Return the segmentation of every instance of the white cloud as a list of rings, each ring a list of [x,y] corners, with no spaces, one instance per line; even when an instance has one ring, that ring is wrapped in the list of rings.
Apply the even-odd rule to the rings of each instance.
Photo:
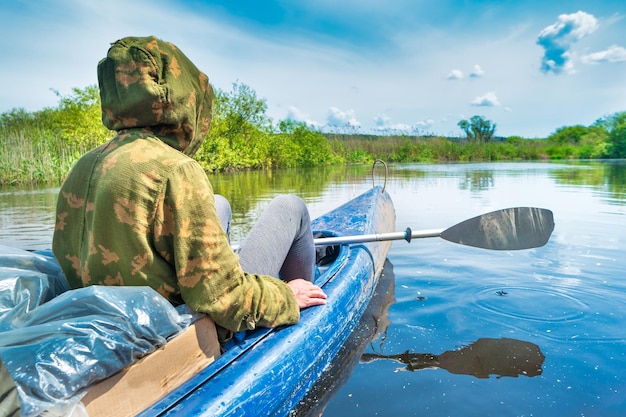
[[[472,78],[479,78],[483,76],[484,74],[484,70],[479,66],[481,65],[475,64],[474,67],[473,71],[471,72],[469,76]]]
[[[449,80],[457,80],[465,78],[465,74],[461,70],[457,69],[453,69],[447,76],[446,79]],[[480,65],[476,64],[475,66],[474,64],[473,70],[469,73],[469,77],[472,78],[479,78],[483,76],[484,72],[480,66]]]
[[[434,120],[431,119],[420,121],[412,125],[407,124],[403,123],[392,123],[391,118],[384,114],[380,114],[373,118],[376,126],[375,130],[379,132],[402,133],[408,134],[409,133],[418,134],[421,129],[430,128],[434,124]]]
[[[610,62],[608,63],[622,62],[626,61],[626,49],[620,46],[613,45],[606,50],[593,53],[587,55],[583,57],[583,62],[587,63],[591,63]]]
[[[496,96],[495,92],[488,92],[481,96],[476,97],[471,103],[471,105],[475,106],[488,107],[501,106],[501,104]]]
[[[462,79],[464,76],[462,71],[457,69],[453,69],[448,75],[446,78],[449,80],[451,80]]]
[[[401,123],[396,123],[398,124],[393,124],[384,129],[378,129],[380,130],[384,130],[403,133],[408,133],[412,131],[413,127],[407,124]]]
[[[375,129],[380,132],[386,132],[399,130],[402,131],[407,131],[411,128],[405,124],[394,124],[391,122],[391,118],[384,114],[380,114],[374,117],[374,122],[376,127]]]
[[[356,118],[354,110],[343,111],[335,107],[331,107],[328,112],[327,121],[327,125],[331,127],[360,127],[361,124]]]
[[[571,49],[573,44],[588,35],[594,32],[598,27],[597,19],[592,15],[581,11],[571,14],[564,14],[560,15],[555,23],[543,29],[538,35],[537,44],[544,48],[544,54],[541,65],[541,71],[546,73],[551,72],[558,74],[563,72],[570,73],[574,72],[572,60],[574,55]]]
[[[287,120],[290,120],[299,122],[303,122],[309,126],[316,128],[320,128],[322,125],[318,122],[311,119],[309,114],[303,112],[295,106],[290,106],[287,113]]]
[[[426,128],[433,127],[431,126],[435,123],[433,119],[430,119],[426,120],[420,121],[416,123],[416,126],[420,128]]]
[[[391,120],[387,115],[383,114],[380,114],[375,117],[374,118],[374,122],[377,129],[384,128],[388,126],[390,124]]]

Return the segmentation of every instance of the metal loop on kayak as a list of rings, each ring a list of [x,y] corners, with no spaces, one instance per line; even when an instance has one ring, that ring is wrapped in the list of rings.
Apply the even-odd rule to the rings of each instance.
[[[388,168],[386,162],[380,159],[376,159],[373,164],[371,173],[372,177],[372,183],[374,187],[375,185],[375,179],[374,174],[376,166],[379,163],[383,165],[385,170],[383,187],[382,188],[381,193],[384,193],[385,191],[387,181],[388,173]]]

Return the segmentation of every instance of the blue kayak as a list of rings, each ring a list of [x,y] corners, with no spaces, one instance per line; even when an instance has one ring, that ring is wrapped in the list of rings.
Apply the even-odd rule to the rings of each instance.
[[[326,305],[303,310],[299,324],[275,329],[258,329],[247,333],[216,360],[138,415],[145,416],[276,416],[292,414],[323,373],[330,365],[358,323],[376,288],[390,246],[388,242],[343,244],[326,251],[332,255],[333,261],[321,267],[321,272],[315,283],[324,288],[328,297]],[[323,236],[345,236],[383,233],[393,231],[395,226],[395,213],[392,200],[382,187],[377,186],[313,221],[313,229]]]

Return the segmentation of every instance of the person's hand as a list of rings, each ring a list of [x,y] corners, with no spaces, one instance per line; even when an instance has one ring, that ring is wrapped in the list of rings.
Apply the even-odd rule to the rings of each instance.
[[[300,310],[301,309],[317,305],[322,305],[326,303],[326,295],[321,288],[309,281],[302,279],[294,279],[287,282],[287,284],[293,292]]]

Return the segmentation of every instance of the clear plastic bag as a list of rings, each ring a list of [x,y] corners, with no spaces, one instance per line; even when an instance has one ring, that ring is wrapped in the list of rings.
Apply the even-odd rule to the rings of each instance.
[[[12,378],[19,393],[23,416],[37,416],[46,411],[48,416],[69,414],[81,397],[82,389],[117,372],[162,345],[189,326],[192,316],[176,309],[164,298],[149,287],[114,287],[94,286],[67,291],[67,284],[54,258],[50,256],[0,247],[0,359]]]
[[[12,248],[0,245],[0,333],[6,329],[8,316],[17,316],[27,312],[69,289],[69,285],[53,255],[47,251],[36,253]]]

